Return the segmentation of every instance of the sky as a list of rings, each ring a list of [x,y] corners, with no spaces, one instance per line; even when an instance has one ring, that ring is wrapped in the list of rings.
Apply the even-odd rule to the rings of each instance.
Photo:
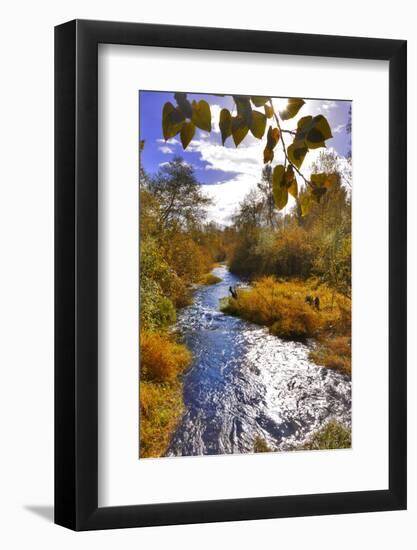
[[[178,135],[165,142],[162,133],[162,111],[164,103],[168,101],[175,105],[174,92],[139,91],[139,114],[140,140],[145,140],[145,145],[142,155],[142,166],[149,175],[155,173],[175,156],[180,156],[194,168],[196,178],[202,186],[203,192],[212,199],[213,204],[207,208],[207,219],[223,225],[229,225],[233,214],[245,195],[253,188],[260,179],[263,166],[263,152],[266,142],[266,132],[262,140],[255,139],[249,132],[237,148],[230,136],[222,147],[219,125],[219,115],[222,108],[228,108],[234,115],[235,107],[232,97],[195,93],[186,95],[190,101],[204,99],[210,104],[212,115],[212,129],[210,133],[197,129],[192,141],[184,152]],[[351,147],[351,134],[346,132],[350,102],[344,101],[314,99],[305,99],[305,104],[294,118],[281,124],[282,128],[292,130],[296,128],[298,119],[304,116],[323,114],[327,118],[334,137],[326,141],[328,149],[334,149],[338,156],[342,167],[346,160],[346,156]],[[308,151],[300,171],[307,177],[311,172],[311,165],[323,148]],[[276,111],[283,109],[287,103],[287,98],[271,98]],[[285,160],[281,148],[277,145],[272,166]],[[291,143],[289,134],[283,135],[287,145]],[[287,209],[291,208],[293,204],[290,200]]]

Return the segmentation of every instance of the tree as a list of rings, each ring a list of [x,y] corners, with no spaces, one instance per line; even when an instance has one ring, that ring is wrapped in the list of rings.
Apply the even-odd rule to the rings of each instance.
[[[157,200],[159,205],[159,225],[161,229],[190,228],[201,223],[205,216],[205,207],[211,204],[211,200],[203,194],[200,185],[195,177],[193,168],[189,165],[180,157],[175,157],[172,161],[162,167],[154,177],[149,178],[149,190]]]
[[[293,119],[306,102],[300,98],[289,98],[286,108],[276,113],[271,97],[233,95],[236,114],[232,114],[227,108],[220,111],[219,125],[223,146],[228,138],[232,138],[236,147],[242,142],[250,131],[254,137],[260,140],[266,135],[266,143],[263,154],[264,164],[272,163],[275,149],[279,144],[284,154],[284,164],[277,164],[272,171],[272,186],[275,205],[280,210],[286,206],[289,194],[298,199],[298,187],[297,177],[303,181],[308,191],[301,206],[301,212],[304,217],[314,202],[319,203],[335,179],[324,173],[312,174],[309,180],[299,171],[309,150],[327,146],[325,142],[333,136],[328,121],[323,115],[301,117],[298,121],[296,129],[290,130],[282,128],[282,122]],[[209,104],[204,100],[189,102],[186,93],[178,92],[174,93],[175,105],[167,101],[164,105],[162,115],[162,130],[165,141],[179,134],[183,148],[186,149],[194,136],[196,128],[210,132],[212,127],[212,118]],[[287,144],[284,135],[291,137],[293,143]],[[271,124],[266,132],[268,119]]]
[[[257,186],[263,196],[264,206],[267,225],[272,229],[274,228],[275,224],[275,204],[273,192],[272,177],[272,169],[270,164],[266,164],[263,168],[260,182],[258,182]]]

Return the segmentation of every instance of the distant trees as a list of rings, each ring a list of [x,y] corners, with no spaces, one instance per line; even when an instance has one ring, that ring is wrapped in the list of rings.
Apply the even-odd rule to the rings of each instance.
[[[211,268],[213,261],[225,255],[221,230],[213,224],[206,224],[205,209],[211,201],[204,195],[191,167],[177,156],[154,175],[147,174],[141,165],[139,174],[140,180],[140,385],[140,456],[159,456],[165,452],[171,435],[184,409],[180,375],[190,364],[192,357],[186,346],[178,340],[170,328],[176,319],[176,309],[190,302],[192,284],[198,282]]]
[[[301,215],[302,203],[309,192],[304,186],[299,192],[293,209],[284,216],[276,211],[266,208],[269,190],[268,183],[268,172],[264,169],[262,175],[264,182],[261,190],[259,185],[248,194],[241,203],[234,218],[235,237],[234,244],[229,253],[229,263],[232,271],[247,276],[274,275],[280,277],[295,277],[306,278],[312,276],[317,276],[337,291],[350,296],[351,289],[351,222],[350,186],[344,184],[340,171],[339,159],[334,152],[325,150],[321,152],[312,169],[324,177],[331,176],[333,184],[319,202],[311,204],[308,211]]]
[[[266,223],[271,229],[275,227],[276,223],[276,208],[273,191],[273,186],[272,169],[270,164],[266,164],[262,170],[261,179],[257,185],[258,188],[262,194],[263,200],[263,206],[265,213]]]
[[[204,207],[211,205],[211,200],[202,193],[200,185],[195,177],[193,168],[180,157],[175,157],[172,161],[163,166],[156,175],[148,179],[147,187],[149,191],[159,203],[159,215],[158,224],[161,229],[173,228],[182,229],[188,229],[201,223],[205,216]]]

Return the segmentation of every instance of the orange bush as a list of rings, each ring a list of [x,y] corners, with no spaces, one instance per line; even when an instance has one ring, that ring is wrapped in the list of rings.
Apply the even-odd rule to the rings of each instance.
[[[142,380],[171,381],[188,367],[191,361],[191,353],[185,346],[174,341],[166,335],[147,331],[141,331],[140,338],[140,371]]]
[[[139,455],[141,458],[162,456],[166,452],[170,439],[172,433],[175,429],[180,419],[184,409],[182,394],[182,386],[177,380],[172,383],[166,384],[151,382],[140,382],[140,419],[139,430],[140,440]]]

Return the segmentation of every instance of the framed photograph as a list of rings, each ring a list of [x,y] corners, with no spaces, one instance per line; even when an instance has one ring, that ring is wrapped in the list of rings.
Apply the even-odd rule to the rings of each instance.
[[[76,20],[55,28],[55,523],[76,530],[84,530],[393,510],[406,508],[406,41],[394,40]]]

